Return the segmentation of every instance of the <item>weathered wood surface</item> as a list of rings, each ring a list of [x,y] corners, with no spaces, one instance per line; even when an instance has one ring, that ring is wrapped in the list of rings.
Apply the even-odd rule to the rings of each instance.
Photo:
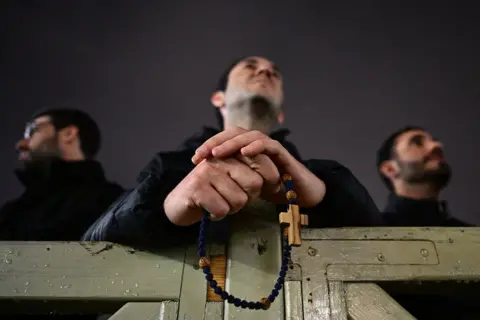
[[[281,231],[278,221],[278,216],[275,212],[275,208],[264,208],[261,203],[257,203],[259,210],[253,210],[252,214],[236,214],[235,221],[228,248],[227,273],[226,290],[238,298],[250,301],[257,301],[270,294],[278,278],[282,260]],[[250,320],[255,319],[270,320],[284,320],[284,294],[283,289],[268,310],[253,310],[238,308],[231,304],[225,304],[225,319],[232,320]],[[265,213],[265,216],[258,217],[254,213]],[[272,209],[273,215],[267,209]]]
[[[292,259],[295,267],[291,272],[289,279],[301,281],[304,306],[304,319],[331,319],[340,315],[343,311],[331,308],[335,306],[332,295],[337,289],[332,291],[328,284],[358,281],[464,280],[480,280],[480,228],[349,228],[347,229],[304,229],[302,232],[303,246],[292,250]]]
[[[82,243],[8,242],[0,243],[0,299],[13,299],[17,301],[86,301],[101,303],[118,302],[153,303],[149,304],[127,304],[116,317],[129,312],[144,316],[140,320],[163,314],[163,319],[169,319],[178,314],[184,314],[178,319],[298,319],[303,311],[303,320],[320,319],[344,320],[347,316],[359,320],[367,311],[360,308],[370,298],[377,297],[382,304],[371,303],[371,314],[394,311],[398,314],[405,313],[373,286],[364,287],[364,282],[382,281],[441,280],[480,281],[480,228],[351,228],[346,229],[302,229],[302,247],[292,248],[292,259],[285,287],[269,311],[249,311],[219,302],[207,302],[207,290],[204,275],[196,264],[197,258],[193,248],[187,252],[181,249],[156,254],[136,251],[126,247],[104,243]],[[256,300],[269,294],[277,278],[281,260],[280,231],[270,223],[247,220],[236,227],[227,250],[228,259],[226,289],[240,298]],[[223,254],[225,248],[221,247],[216,251],[209,250],[211,254]],[[367,296],[361,288],[366,288],[373,293]]]
[[[184,264],[184,251],[172,251],[155,254],[136,251],[129,248],[107,243],[91,243],[1,242],[0,247],[0,299],[33,299],[50,300],[54,299],[101,300],[115,299],[129,301],[150,301],[179,300]]]
[[[331,310],[330,314],[331,320],[348,320],[348,315],[346,297],[346,286],[343,282],[337,281],[329,281],[328,285],[329,287],[330,308]]]
[[[285,320],[303,320],[303,305],[301,287],[301,281],[286,281],[284,286],[285,296]]]
[[[164,301],[162,302],[139,302],[127,303],[114,314],[107,319],[112,320],[131,320],[135,319],[148,320],[177,320],[178,316],[178,302],[172,301]]]
[[[205,311],[207,288],[207,284],[203,273],[198,264],[198,255],[196,246],[192,246],[187,249],[186,254],[185,264],[180,296],[179,313],[179,319],[202,319]]]
[[[207,302],[204,316],[203,320],[223,320],[224,318],[224,303],[222,302]]]
[[[348,311],[349,315],[352,320],[415,320],[415,318],[402,307],[389,295],[381,288],[377,285],[372,283],[352,283],[346,285],[346,298],[348,306]],[[343,319],[348,320],[345,316]]]

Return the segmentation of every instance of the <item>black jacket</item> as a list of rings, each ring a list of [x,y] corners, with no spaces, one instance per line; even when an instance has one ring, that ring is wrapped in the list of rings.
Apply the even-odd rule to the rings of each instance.
[[[389,195],[387,204],[383,212],[383,220],[390,226],[420,226],[456,227],[469,226],[469,224],[457,219],[450,215],[447,208],[447,204],[445,201],[429,200],[421,200],[403,197],[393,194]]]
[[[158,153],[142,171],[138,177],[136,187],[130,192],[123,195],[88,231],[82,239],[88,241],[100,241],[105,240],[130,245],[152,247],[170,246],[194,241],[198,233],[198,224],[186,227],[176,226],[169,221],[163,210],[163,203],[166,197],[174,188],[194,167],[190,160],[196,148],[219,131],[209,128],[204,128],[203,132],[187,140],[179,151]],[[317,207],[302,211],[309,214],[310,227],[329,227],[379,225],[379,211],[366,190],[347,168],[334,161],[324,160],[311,160],[303,163],[315,174],[326,183],[326,197]],[[288,129],[271,134],[272,138],[277,140],[293,155],[300,160],[297,149],[285,139]],[[228,217],[219,223],[228,224]]]
[[[108,182],[105,178],[102,166],[96,161],[67,162],[58,160],[43,168],[26,170],[16,172],[17,176],[26,189],[19,198],[9,201],[0,208],[0,240],[37,241],[78,241],[91,224],[120,196],[124,189],[117,184]]]

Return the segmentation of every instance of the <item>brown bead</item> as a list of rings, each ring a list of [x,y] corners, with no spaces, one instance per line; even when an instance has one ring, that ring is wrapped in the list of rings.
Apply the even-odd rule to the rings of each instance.
[[[262,298],[260,301],[260,302],[263,306],[264,311],[265,310],[268,310],[271,304],[271,301],[267,298]]]
[[[284,174],[283,177],[283,181],[287,181],[292,180],[292,177],[290,175],[286,174]]]
[[[202,268],[210,266],[210,260],[206,257],[202,257],[201,259],[200,257],[199,264],[200,268]]]
[[[287,199],[289,200],[296,199],[297,195],[295,191],[291,190],[287,192],[286,195]]]

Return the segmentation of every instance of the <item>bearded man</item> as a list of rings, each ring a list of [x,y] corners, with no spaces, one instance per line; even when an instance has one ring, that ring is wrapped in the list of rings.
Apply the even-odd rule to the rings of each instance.
[[[26,126],[24,136],[16,145],[20,166],[15,172],[25,189],[19,197],[9,201],[0,208],[0,240],[31,241],[78,241],[90,226],[123,192],[123,188],[118,184],[107,181],[101,164],[94,159],[100,148],[101,140],[100,130],[92,118],[84,112],[74,109],[48,109],[35,114]]]
[[[383,216],[386,223],[392,226],[466,226],[467,224],[451,216],[448,211],[446,202],[439,199],[441,191],[447,186],[451,176],[451,167],[445,159],[442,143],[423,128],[415,126],[407,126],[390,135],[383,143],[377,154],[377,168],[390,193],[386,207],[383,211]]]

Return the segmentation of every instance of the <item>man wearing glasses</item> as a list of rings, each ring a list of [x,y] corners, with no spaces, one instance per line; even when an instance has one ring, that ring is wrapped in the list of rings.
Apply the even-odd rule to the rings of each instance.
[[[101,137],[99,128],[90,116],[78,110],[70,109],[50,109],[36,114],[26,126],[24,137],[17,143],[16,148],[21,165],[15,172],[25,189],[19,197],[9,201],[0,208],[0,240],[38,241],[77,240],[101,214],[123,191],[122,187],[106,180],[101,164],[94,159],[100,148]]]

